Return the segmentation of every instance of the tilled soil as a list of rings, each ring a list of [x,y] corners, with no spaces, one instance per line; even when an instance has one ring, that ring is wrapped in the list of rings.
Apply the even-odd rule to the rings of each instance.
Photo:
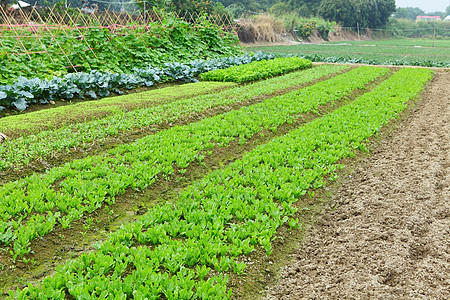
[[[294,255],[291,264],[283,269],[277,285],[269,288],[266,299],[450,299],[450,72],[440,72],[436,76],[423,99],[412,113],[390,137],[381,142],[373,153],[341,187],[336,194],[330,209],[321,217],[308,238]]]

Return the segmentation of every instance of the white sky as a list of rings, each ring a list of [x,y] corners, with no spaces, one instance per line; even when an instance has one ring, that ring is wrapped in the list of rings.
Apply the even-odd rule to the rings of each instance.
[[[426,12],[445,11],[446,7],[450,5],[450,0],[395,0],[397,8],[398,7],[418,7],[425,11]]]

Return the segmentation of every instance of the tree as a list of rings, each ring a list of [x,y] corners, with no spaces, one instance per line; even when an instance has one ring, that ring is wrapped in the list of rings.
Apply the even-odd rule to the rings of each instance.
[[[376,28],[386,24],[390,16],[395,10],[395,0],[323,0],[319,9],[319,14],[326,19],[340,23],[346,27],[356,27],[358,22],[360,27]]]
[[[308,17],[309,16],[316,15],[321,4],[322,0],[290,0],[288,1],[287,1],[292,10],[297,12],[301,14],[300,15]]]
[[[355,27],[357,21],[355,17],[358,12],[356,0],[323,0],[319,8],[318,13],[324,18],[328,20],[333,21],[340,23],[345,27]]]
[[[390,16],[395,10],[395,0],[357,0],[358,10],[358,15],[357,19],[361,27],[370,28],[378,28],[378,27],[386,24]]]
[[[395,18],[399,18],[415,20],[417,16],[421,15],[425,15],[425,12],[421,9],[417,7],[410,7],[400,8],[400,7],[396,9],[395,14]]]
[[[446,17],[447,16],[446,12],[442,11],[434,11],[436,12],[431,12],[424,15],[431,16],[440,16],[442,19]]]
[[[287,13],[290,11],[290,7],[285,3],[283,2],[279,2],[275,4],[270,8],[269,12],[275,15],[282,15]]]
[[[379,0],[378,8],[379,12],[379,21],[378,25],[383,25],[387,24],[388,21],[391,16],[395,11],[396,7],[395,2],[395,0]]]
[[[244,7],[246,12],[253,13],[268,11],[275,3],[280,2],[279,0],[226,0],[214,0],[214,2],[220,2],[227,8],[232,5],[237,5],[242,6]],[[282,2],[286,2],[288,1],[284,1]]]
[[[169,0],[136,0],[136,4],[142,9],[151,10],[152,8],[159,9],[157,10],[162,9],[170,7],[171,1]],[[145,6],[144,4],[145,2]]]
[[[172,0],[173,9],[178,12],[183,12],[183,13],[187,12],[191,13],[195,12],[200,13],[206,12],[207,13],[211,13],[214,9],[214,5],[212,1],[210,0]]]
[[[1,7],[6,11],[8,3],[8,0],[0,0],[0,7]]]
[[[246,10],[246,8],[241,4],[232,4],[228,6],[227,5],[226,9],[228,12],[232,17],[233,18],[239,18],[243,15]]]

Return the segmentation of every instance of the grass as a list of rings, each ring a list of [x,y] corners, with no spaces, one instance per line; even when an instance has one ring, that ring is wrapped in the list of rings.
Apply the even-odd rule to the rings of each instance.
[[[402,60],[410,64],[415,65],[417,61],[431,61],[450,65],[450,51],[447,51],[450,46],[450,40],[436,40],[434,43],[435,47],[432,47],[434,41],[425,39],[401,39],[399,40],[358,41],[342,42],[327,42],[319,44],[305,44],[280,46],[247,47],[246,51],[257,51],[274,52],[280,54],[293,54],[316,55],[323,57],[344,57],[350,59],[359,59],[375,61],[379,64],[391,64],[390,62],[398,60]]]
[[[62,127],[65,125],[101,118],[115,114],[121,111],[128,111],[139,108],[145,107],[149,107],[171,102],[180,99],[192,97],[217,91],[237,85],[234,83],[212,82],[199,82],[152,90],[145,92],[107,98],[95,101],[81,102],[76,104],[63,106],[22,114],[5,117],[0,119],[0,131],[11,137],[17,137],[26,134],[31,134],[39,132],[43,130],[50,130]]]

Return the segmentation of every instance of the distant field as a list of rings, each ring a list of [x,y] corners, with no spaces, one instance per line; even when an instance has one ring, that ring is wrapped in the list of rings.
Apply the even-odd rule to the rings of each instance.
[[[444,67],[450,67],[450,40],[435,40],[433,45],[433,41],[428,39],[402,39],[398,40],[355,41],[335,42],[326,42],[318,44],[305,44],[282,46],[247,47],[246,51],[256,51],[273,52],[281,54],[297,54],[304,55],[315,61],[348,62],[357,62],[375,64],[414,65]]]
[[[427,47],[433,47],[433,39],[386,39],[384,40],[380,40],[360,41],[362,42],[354,41],[345,41],[344,43],[355,45],[372,45],[383,46],[381,45],[396,47],[394,46],[412,47],[416,46]],[[434,40],[434,47],[443,48],[450,48],[450,40]],[[340,41],[338,42],[328,42],[325,44],[341,44],[344,42]]]

